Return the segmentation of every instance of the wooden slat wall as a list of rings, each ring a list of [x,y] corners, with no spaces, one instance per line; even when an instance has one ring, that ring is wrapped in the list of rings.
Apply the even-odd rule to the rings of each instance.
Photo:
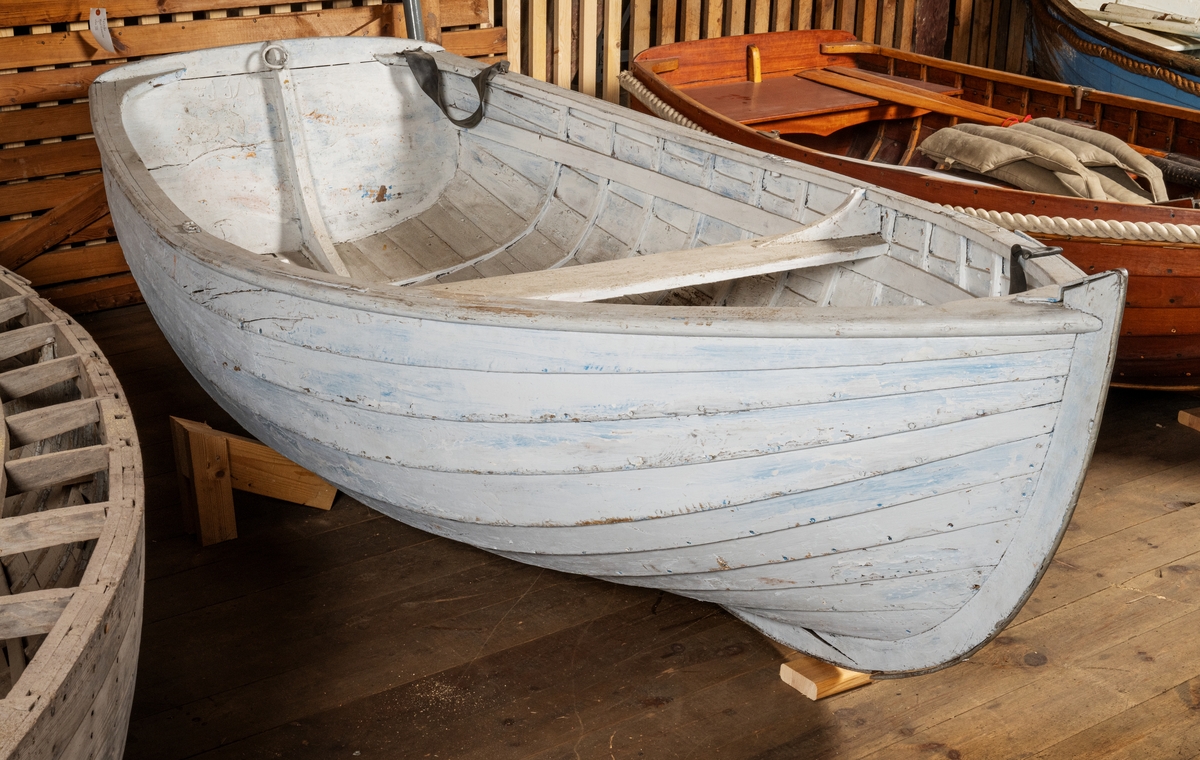
[[[510,58],[515,68],[537,78],[618,101],[617,76],[630,58],[648,47],[677,41],[784,30],[837,28],[851,31],[862,40],[977,65],[1020,72],[1024,62],[1026,0],[504,0],[510,10]],[[615,48],[618,33],[621,37],[620,55]],[[568,21],[573,5],[580,11]],[[520,25],[520,38],[511,32]]]
[[[100,178],[99,158],[91,132],[86,89],[96,77],[119,63],[150,56],[214,46],[306,36],[404,36],[404,15],[399,0],[318,0],[297,3],[252,5],[246,0],[30,0],[0,3],[0,263],[30,279],[41,294],[70,312],[96,311],[142,300],[126,265],[107,210],[93,189]],[[508,54],[506,28],[496,23],[491,0],[425,0],[423,7],[429,37],[466,56],[501,59]],[[106,8],[118,55],[98,48],[87,28],[87,15],[91,6]]]

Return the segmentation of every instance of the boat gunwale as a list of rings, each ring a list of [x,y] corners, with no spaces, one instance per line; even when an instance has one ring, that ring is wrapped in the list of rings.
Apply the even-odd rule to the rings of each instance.
[[[766,135],[700,103],[653,71],[652,62],[670,59],[669,50],[678,46],[718,41],[726,38],[680,42],[645,49],[630,62],[630,72],[656,96],[673,106],[672,101],[683,103],[688,108],[679,110],[693,120],[699,115],[703,129],[711,130],[711,125],[702,122],[707,119],[747,136],[763,151],[776,153],[827,171],[825,162],[840,169],[848,164],[859,169],[897,173],[911,183],[923,183],[926,195],[953,197],[955,193],[972,192],[969,204],[954,199],[954,204],[1014,213],[1169,224],[1200,224],[1200,209],[1187,209],[1150,204],[1146,205],[1056,195],[1000,186],[985,186],[957,180],[953,175],[936,176],[914,173],[908,167],[831,153]],[[867,47],[856,55],[875,55],[943,70],[992,82],[1000,82],[1062,97],[1075,97],[1073,86],[1006,72],[996,72],[980,67],[861,42],[851,36],[843,44],[851,43]],[[1096,90],[1085,95],[1086,102],[1154,113],[1169,118],[1200,122],[1194,109]],[[784,34],[803,35],[813,30],[793,30],[742,36],[736,39],[752,44],[755,37]],[[1173,247],[1200,249],[1200,243],[1169,243]],[[1138,240],[1121,240],[1125,244],[1138,244]],[[916,194],[911,188],[900,192]],[[809,163],[804,156],[821,163]],[[925,201],[939,206],[943,202]]]
[[[300,269],[248,251],[204,231],[184,231],[191,219],[166,195],[140,159],[123,125],[124,99],[131,91],[179,70],[178,60],[200,52],[141,61],[106,73],[92,85],[93,120],[106,170],[106,181],[115,184],[143,218],[173,249],[266,291],[281,290],[305,299],[402,317],[551,330],[746,337],[891,337],[982,336],[1036,332],[1084,332],[1099,328],[1098,321],[1084,315],[1047,326],[1052,314],[1034,314],[1014,297],[975,297],[936,306],[890,307],[830,307],[802,310],[779,307],[682,307],[592,303],[576,304],[518,299],[447,297],[383,283],[351,281],[322,272]],[[853,184],[827,170],[788,162],[657,120],[597,99],[582,104],[601,111],[606,119],[644,131],[649,127],[685,144],[699,140],[707,152],[768,171],[791,167],[803,182],[829,180],[829,184]],[[952,215],[939,206],[872,188],[868,197],[883,206],[942,227],[991,251],[1010,244],[1036,245],[1030,238],[970,217]],[[521,89],[531,89],[566,109],[580,106],[579,95],[515,74],[491,82],[521,98]],[[1067,276],[1067,268],[1078,270],[1059,257],[1028,261],[1027,274],[1061,287],[1083,278]],[[1021,324],[1010,332],[997,331],[997,313],[984,313],[972,318],[970,305],[983,302],[995,304],[991,311],[1012,312]],[[483,69],[483,65],[439,54],[444,70],[467,76]],[[413,41],[362,39],[356,45],[393,52],[396,47]],[[341,38],[343,58],[351,58],[356,46]],[[253,44],[216,49],[228,52],[259,49]],[[292,43],[311,44],[318,40],[297,40]]]

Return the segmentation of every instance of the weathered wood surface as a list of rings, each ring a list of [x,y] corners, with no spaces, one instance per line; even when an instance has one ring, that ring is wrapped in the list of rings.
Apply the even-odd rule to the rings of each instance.
[[[121,757],[131,704],[141,620],[143,529],[143,478],[137,437],[123,391],[91,338],[64,314],[37,297],[24,279],[0,270],[0,312],[8,329],[0,335],[0,429],[0,447],[5,453],[0,485],[7,496],[0,517],[0,632],[7,666],[0,678],[0,756],[27,758],[84,757]]]
[[[924,138],[959,121],[996,125],[1031,117],[1047,117],[1090,125],[1130,143],[1143,153],[1170,151],[1200,158],[1200,111],[1091,89],[1082,90],[1066,79],[1041,80],[862,42],[838,31],[804,31],[677,43],[646,50],[630,64],[639,81],[668,105],[708,131],[732,141],[946,205],[1015,215],[1148,225],[1200,225],[1200,210],[1191,208],[1189,189],[1172,185],[1173,197],[1185,199],[1180,207],[1085,200],[978,183],[936,169],[937,163],[917,149]],[[1194,260],[1200,246],[1189,241],[1161,242],[1036,233],[1045,244],[1064,247],[1064,255],[1089,274],[1117,267],[1129,270],[1137,297],[1127,305],[1113,381],[1126,385],[1181,389],[1200,389],[1200,310],[1178,294],[1193,290]],[[820,90],[789,109],[778,107],[775,91],[795,77]],[[759,84],[745,82],[745,46],[760,48],[764,69],[774,74]],[[1144,277],[1181,277],[1174,287],[1138,282]],[[1001,0],[974,8],[992,20]],[[772,138],[771,131],[805,136],[795,141]],[[737,92],[737,97],[714,98],[712,92]],[[948,92],[930,92],[931,84],[951,88]],[[860,98],[858,105],[849,105],[845,98]]]
[[[179,353],[205,386],[255,437],[369,504],[403,521],[535,564],[716,600],[788,644],[858,670],[919,671],[968,655],[1016,612],[1064,529],[1090,447],[1125,286],[1117,273],[1084,279],[1061,258],[1038,258],[1026,265],[1032,292],[1008,297],[1008,255],[1020,237],[825,174],[785,164],[558,89],[500,75],[488,87],[486,120],[471,131],[454,128],[412,84],[395,42],[287,42],[288,65],[321,220],[353,278],[340,278],[294,261],[307,235],[285,210],[295,206],[277,114],[258,48],[157,59],[99,79],[92,89],[114,217],[139,283]],[[763,251],[750,239],[781,234],[780,241],[867,234],[855,254],[834,262],[596,303],[521,300],[513,289],[472,301],[438,295],[437,285],[547,269],[557,274],[603,262],[634,270],[690,255],[660,252],[733,244],[713,251]],[[438,53],[450,109],[473,111],[475,63]],[[900,379],[926,370],[959,378],[922,393]],[[217,146],[185,126],[195,119],[222,125]],[[210,98],[215,81],[241,92],[239,99]],[[829,371],[845,372],[841,387],[819,383]],[[236,159],[236,177],[213,169]]]
[[[234,424],[179,363],[144,306],[87,316],[86,324],[122,379],[139,423],[149,479],[146,625],[127,754],[129,760],[279,756],[321,760],[332,753],[502,760],[695,756],[809,759],[920,756],[1089,758],[1190,757],[1200,751],[1197,711],[1200,658],[1189,631],[1200,608],[1200,516],[1200,435],[1175,423],[1179,394],[1112,390],[1081,499],[1057,557],[1020,617],[967,663],[917,678],[879,682],[813,704],[780,680],[779,668],[789,655],[715,605],[534,568],[420,532],[343,497],[329,513],[304,509],[241,493],[240,540],[199,551],[180,525],[167,415],[187,415],[225,429]],[[1116,666],[1126,675],[1120,684],[1109,677]]]

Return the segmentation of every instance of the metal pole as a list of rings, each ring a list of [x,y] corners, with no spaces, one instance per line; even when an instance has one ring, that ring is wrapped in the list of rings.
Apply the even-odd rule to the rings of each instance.
[[[407,31],[409,38],[422,41],[426,40],[423,22],[421,3],[420,0],[403,0],[406,16]]]

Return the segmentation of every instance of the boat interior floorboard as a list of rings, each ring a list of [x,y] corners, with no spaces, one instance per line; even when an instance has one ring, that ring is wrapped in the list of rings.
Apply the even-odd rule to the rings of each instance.
[[[129,397],[145,455],[147,510],[145,626],[126,758],[488,758],[855,758],[915,755],[1062,758],[1191,757],[1200,752],[1200,640],[1194,634],[1200,615],[1200,434],[1174,422],[1179,409],[1200,405],[1191,395],[1111,390],[1099,441],[1075,516],[1051,567],[1015,621],[968,662],[923,677],[883,681],[814,704],[782,683],[777,672],[788,653],[716,606],[660,592],[539,569],[411,529],[342,495],[328,513],[237,492],[238,539],[202,549],[182,529],[167,415],[202,420],[223,431],[242,432],[195,383],[169,348],[144,306],[80,317],[116,370]],[[814,304],[829,294],[812,269],[698,294],[733,306],[742,298]]]

